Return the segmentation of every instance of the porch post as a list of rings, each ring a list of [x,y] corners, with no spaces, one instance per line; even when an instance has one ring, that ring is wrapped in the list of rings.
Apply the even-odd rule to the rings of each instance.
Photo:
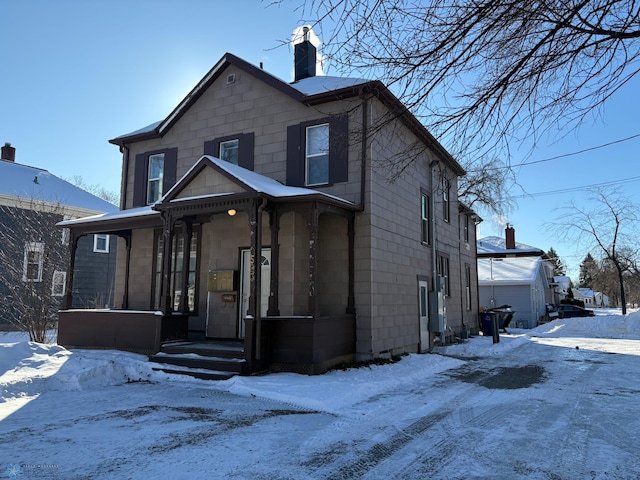
[[[78,241],[83,235],[76,236],[75,232],[70,229],[69,234],[70,234],[69,243],[70,256],[69,260],[67,273],[65,281],[65,293],[62,308],[67,310],[72,308],[72,304],[73,294],[72,296],[73,279],[75,267],[75,260]]]
[[[189,281],[188,277],[189,275],[191,248],[191,244],[193,233],[193,222],[189,219],[183,219],[184,228],[182,233],[183,243],[184,241],[183,250],[182,281],[181,289],[180,310],[182,312],[187,312],[188,310],[187,305],[188,293],[187,289]]]
[[[269,213],[271,240],[271,268],[269,301],[267,315],[270,316],[280,316],[278,301],[279,295],[279,240],[280,214],[275,207]]]
[[[317,251],[319,215],[317,205],[314,201],[311,206],[309,213],[308,223],[309,227],[309,287],[308,310],[308,315],[314,318],[318,316],[317,286],[318,284],[318,272]]]
[[[356,314],[355,303],[354,285],[355,279],[355,267],[354,263],[355,251],[355,217],[352,215],[347,218],[348,226],[348,295],[346,313],[349,314]]]
[[[165,315],[172,313],[172,301],[170,289],[171,271],[172,248],[173,226],[173,221],[171,213],[166,211],[161,213],[163,222],[162,266],[161,285],[161,306]]]
[[[261,251],[262,241],[262,214],[263,210],[266,205],[266,199],[260,204],[255,203],[249,211],[250,234],[251,238],[250,247],[250,288],[249,313],[255,320],[255,338],[254,357],[259,366],[262,359],[262,345],[263,341],[262,328],[260,298],[261,300],[261,263],[262,255]]]
[[[125,234],[120,234],[119,237],[123,238],[125,242],[126,248],[126,262],[125,267],[124,290],[123,295],[122,304],[121,308],[125,309],[129,308],[128,300],[129,296],[129,282],[130,270],[131,248],[131,232]]]

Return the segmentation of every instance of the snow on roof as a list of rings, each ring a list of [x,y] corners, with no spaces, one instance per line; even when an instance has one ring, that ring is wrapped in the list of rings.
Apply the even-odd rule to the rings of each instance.
[[[81,218],[59,222],[57,226],[72,226],[78,224],[97,223],[110,221],[119,219],[134,218],[147,216],[160,215],[160,212],[152,210],[151,206],[144,206],[146,207],[141,207],[123,210],[119,210],[112,212]]]
[[[578,288],[577,291],[582,295],[586,297],[592,297],[594,296],[594,292],[592,289],[588,288]]]
[[[477,240],[477,250],[478,254],[494,254],[498,253],[502,254],[509,253],[534,253],[538,254],[545,252],[538,248],[528,245],[522,243],[516,242],[516,249],[507,249],[505,238],[496,236],[489,236]]]
[[[364,84],[370,82],[370,80],[358,78],[346,78],[330,76],[313,76],[289,84],[294,88],[304,95],[309,96],[338,90]]]
[[[194,169],[198,167],[205,158],[248,187],[258,193],[262,193],[271,197],[280,199],[312,195],[319,195],[353,207],[355,204],[342,198],[319,191],[307,188],[287,186],[273,179],[236,165],[209,155],[205,155],[184,175],[187,176]],[[170,197],[173,191],[180,182],[178,182],[164,197]],[[231,194],[231,192],[227,193],[211,195],[211,197]],[[172,200],[175,202],[185,200],[181,199]]]
[[[33,200],[53,204],[59,204],[66,207],[71,207],[95,213],[117,211],[116,206],[42,169],[8,161],[0,161],[0,177],[2,181],[0,185],[0,196],[7,198],[22,200],[26,202]]]
[[[125,134],[119,136],[114,139],[115,140],[140,134],[152,132],[163,122],[161,121],[157,121],[153,123],[135,131]]]
[[[489,258],[478,258],[477,262],[478,266],[478,283],[481,285],[494,284],[523,284],[534,283],[542,263],[541,257],[537,256],[529,256],[527,257]]]

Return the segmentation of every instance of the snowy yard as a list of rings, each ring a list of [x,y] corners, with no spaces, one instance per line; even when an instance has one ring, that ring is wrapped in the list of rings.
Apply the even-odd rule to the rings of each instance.
[[[601,311],[597,317],[558,320],[532,330],[510,330],[494,345],[490,337],[476,337],[463,344],[437,348],[434,354],[406,356],[397,364],[332,372],[314,377],[286,374],[234,378],[223,382],[208,382],[154,372],[144,356],[114,351],[66,350],[60,346],[29,343],[18,333],[0,333],[0,444],[0,478],[43,479],[210,479],[214,478],[263,479],[487,479],[640,479],[640,312],[624,316]]]

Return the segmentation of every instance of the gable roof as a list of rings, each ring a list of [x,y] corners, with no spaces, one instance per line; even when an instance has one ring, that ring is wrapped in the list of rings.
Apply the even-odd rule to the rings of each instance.
[[[308,188],[286,186],[273,179],[209,155],[204,155],[194,165],[163,197],[157,204],[166,204],[182,202],[196,198],[197,197],[178,198],[178,194],[185,189],[194,178],[206,168],[211,168],[223,175],[236,184],[242,187],[245,191],[254,195],[262,195],[275,200],[311,200],[315,199],[352,210],[359,209],[355,204],[336,196]],[[227,197],[234,194],[234,192],[225,192],[198,196],[197,198],[206,198]]]
[[[538,256],[528,256],[523,257],[493,258],[478,258],[478,281],[479,285],[495,285],[500,284],[504,285],[527,284],[532,284],[536,282],[542,263],[542,258]]]
[[[488,236],[477,240],[477,252],[479,256],[484,256],[513,254],[518,255],[528,254],[531,256],[542,256],[545,252],[538,248],[528,245],[522,243],[516,242],[516,249],[507,249],[505,238],[496,236]]]
[[[1,160],[0,165],[0,204],[10,206],[20,206],[26,203],[33,201],[50,205],[61,205],[69,215],[85,216],[101,212],[111,212],[119,210],[116,206],[58,177],[43,169],[13,162]]]
[[[457,175],[464,175],[465,171],[462,167],[395,95],[393,95],[383,83],[378,80],[321,76],[309,77],[290,84],[230,53],[226,53],[166,118],[130,133],[113,138],[108,142],[120,146],[133,142],[162,137],[200,97],[230,65],[242,70],[301,103],[310,106],[358,96],[364,91],[374,94],[383,103],[422,141],[439,155]]]
[[[299,201],[317,201],[354,211],[360,209],[355,204],[333,195],[307,188],[286,186],[273,179],[211,156],[205,155],[154,205],[117,211],[76,219],[59,222],[57,226],[71,228],[78,228],[87,233],[115,231],[131,228],[144,228],[162,225],[160,211],[163,206],[179,205],[182,203],[204,199],[225,201],[233,197],[263,196],[276,201],[292,202]],[[177,196],[206,168],[210,168],[223,175],[244,189],[244,193],[224,192],[188,197]]]

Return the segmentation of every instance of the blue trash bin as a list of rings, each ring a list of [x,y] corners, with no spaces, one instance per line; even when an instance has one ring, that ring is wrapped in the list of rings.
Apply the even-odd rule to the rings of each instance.
[[[493,320],[496,313],[486,312],[480,313],[481,325],[482,330],[485,336],[493,336]]]

